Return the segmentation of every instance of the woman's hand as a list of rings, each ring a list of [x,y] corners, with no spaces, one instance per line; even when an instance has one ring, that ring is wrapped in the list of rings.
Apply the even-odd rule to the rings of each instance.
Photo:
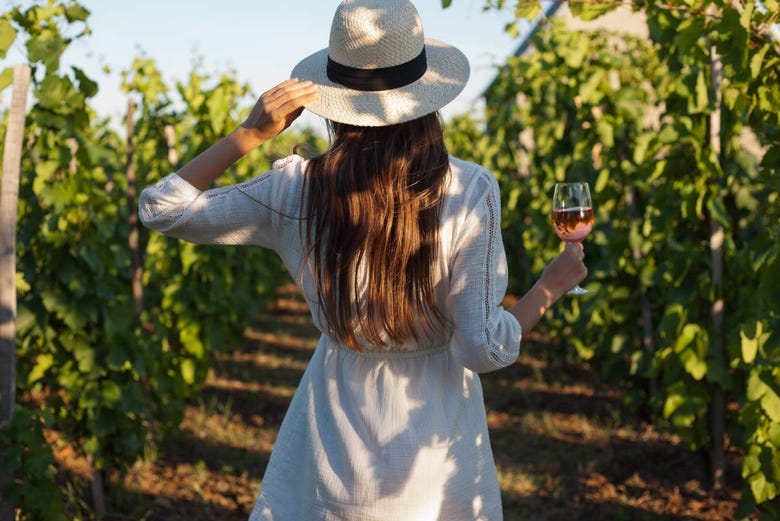
[[[302,112],[305,105],[315,100],[318,89],[317,85],[309,81],[299,81],[297,77],[283,82],[262,94],[256,103],[247,119],[239,127],[245,129],[251,137],[260,144],[274,137],[289,127],[292,123]]]
[[[549,263],[534,286],[516,303],[507,310],[517,318],[524,334],[529,332],[534,327],[549,308],[569,290],[584,279],[587,275],[587,269],[583,261],[584,257],[584,249],[581,243],[567,243],[563,251]]]
[[[538,283],[548,290],[553,298],[553,302],[559,298],[584,279],[587,275],[587,268],[583,262],[584,256],[584,249],[581,243],[576,242],[570,243],[565,244],[564,250],[550,262],[543,272]]]

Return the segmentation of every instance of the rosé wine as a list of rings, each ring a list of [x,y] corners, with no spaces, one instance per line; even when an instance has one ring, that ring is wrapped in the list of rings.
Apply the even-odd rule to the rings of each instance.
[[[573,207],[560,210],[553,210],[552,215],[552,221],[553,227],[557,235],[565,242],[580,242],[591,232],[594,222],[594,215],[592,207]]]

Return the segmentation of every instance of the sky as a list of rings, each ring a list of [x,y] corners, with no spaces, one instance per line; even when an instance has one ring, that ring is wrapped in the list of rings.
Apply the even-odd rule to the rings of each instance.
[[[81,66],[99,85],[100,91],[92,103],[99,114],[121,121],[126,107],[126,100],[120,90],[121,72],[129,67],[135,57],[143,55],[156,60],[166,82],[172,86],[176,80],[184,80],[192,69],[195,60],[202,60],[202,70],[211,76],[234,69],[238,80],[249,84],[256,95],[288,77],[295,64],[304,57],[327,46],[331,21],[339,0],[303,0],[287,1],[265,0],[133,0],[79,0],[91,13],[88,22],[92,34],[73,43],[63,55],[63,63]],[[477,107],[480,95],[494,77],[496,69],[518,46],[519,42],[504,31],[504,25],[513,19],[511,12],[484,11],[485,0],[453,0],[450,8],[442,9],[441,0],[415,0],[415,4],[421,16],[426,37],[445,41],[461,49],[471,61],[471,77],[463,93],[441,112],[445,119]],[[4,61],[14,63],[23,57],[18,41]],[[322,121],[309,113],[296,125],[321,126]],[[29,1],[0,0],[4,12],[13,4],[30,5]],[[4,92],[1,102],[6,104],[11,95]],[[107,74],[103,70],[105,65],[112,71]]]

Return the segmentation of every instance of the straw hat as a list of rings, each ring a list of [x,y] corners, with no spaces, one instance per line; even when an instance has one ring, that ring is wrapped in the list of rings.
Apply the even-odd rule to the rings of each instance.
[[[291,77],[312,81],[320,86],[319,99],[305,108],[332,121],[362,126],[385,126],[415,119],[438,110],[454,99],[464,88],[469,75],[469,64],[464,54],[456,48],[443,42],[425,38],[419,13],[408,0],[344,0],[337,9],[333,19],[328,47],[305,58],[293,69]]]

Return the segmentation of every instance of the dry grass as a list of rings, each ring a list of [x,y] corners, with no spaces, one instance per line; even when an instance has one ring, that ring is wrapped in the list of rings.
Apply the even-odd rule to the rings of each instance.
[[[688,451],[673,437],[629,414],[620,407],[621,390],[600,385],[586,365],[547,353],[547,346],[532,343],[515,366],[483,376],[489,427],[503,494],[506,521],[523,520],[633,520],[733,520],[738,498],[738,453],[730,451],[729,487],[716,495],[707,491],[705,461]],[[283,415],[313,350],[318,336],[305,307],[292,295],[284,295],[276,307],[257,320],[246,332],[246,345],[216,356],[203,392],[188,407],[180,429],[164,440],[154,460],[136,464],[125,477],[110,476],[109,500],[110,520],[245,520],[250,511],[281,422]],[[52,437],[73,519],[91,519],[85,461]]]

